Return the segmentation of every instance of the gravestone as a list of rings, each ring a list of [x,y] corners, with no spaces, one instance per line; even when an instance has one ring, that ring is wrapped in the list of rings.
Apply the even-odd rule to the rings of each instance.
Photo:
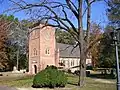
[[[18,71],[16,66],[14,66],[13,69],[12,73],[13,72],[14,73],[18,73],[20,71]]]

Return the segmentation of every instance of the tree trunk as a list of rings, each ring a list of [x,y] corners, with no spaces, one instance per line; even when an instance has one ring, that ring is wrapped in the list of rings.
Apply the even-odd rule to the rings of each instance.
[[[87,53],[86,50],[87,45],[89,45],[90,30],[90,13],[91,13],[90,9],[91,9],[90,5],[90,1],[88,0],[86,0],[88,6],[87,17],[87,32],[86,36],[87,34],[87,39],[85,43],[84,38],[84,34],[82,26],[82,17],[83,19],[82,14],[82,2],[84,1],[80,0],[79,3],[79,22],[78,27],[79,25],[79,30],[80,36],[79,34],[80,46],[79,44],[80,52],[80,64],[79,62],[80,66],[79,68],[80,70],[79,81],[78,85],[79,83],[79,86],[84,86],[85,82],[86,72],[86,59],[88,51]]]
[[[81,52],[80,55],[79,69],[80,70],[79,79],[78,85],[81,87],[84,86],[85,82],[86,72],[86,58],[84,52]]]
[[[79,68],[80,71],[78,84],[79,86],[83,86],[84,80],[84,74],[85,76],[84,67],[84,39],[83,41],[84,37],[83,39],[83,33],[82,20],[82,6],[83,0],[79,0],[78,3],[79,1],[79,6],[78,10],[79,8],[78,12],[79,16],[78,21],[78,28],[79,36],[79,40],[80,44],[79,42],[80,55]]]
[[[84,39],[84,35],[82,22],[82,18],[83,18],[82,14],[83,8],[82,10],[83,0],[78,0],[79,5],[78,10],[79,17],[78,20],[78,27],[79,35],[79,39],[80,45],[79,43],[80,55],[79,70],[80,70],[79,79],[78,85],[81,86],[83,86],[85,83],[86,69],[86,58],[88,51],[86,54],[86,48],[89,43],[90,31],[90,12],[91,14],[90,9],[91,9],[90,5],[90,1],[88,0],[86,0],[88,6],[87,19],[87,32],[86,36],[87,34],[87,39],[85,43]]]

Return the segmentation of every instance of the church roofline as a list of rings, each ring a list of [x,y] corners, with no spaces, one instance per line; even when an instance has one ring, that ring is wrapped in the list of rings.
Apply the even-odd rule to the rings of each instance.
[[[62,59],[62,57],[65,58],[80,58],[79,47],[74,48],[74,45],[64,44],[60,43],[56,43],[56,48],[59,49],[59,54]],[[74,49],[72,52],[73,47]]]
[[[40,25],[40,24],[44,25],[48,25],[46,22],[38,21],[36,22],[32,25],[29,27],[31,29]]]

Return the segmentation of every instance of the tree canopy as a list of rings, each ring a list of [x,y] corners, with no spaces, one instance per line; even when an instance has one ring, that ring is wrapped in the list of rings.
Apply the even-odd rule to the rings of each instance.
[[[118,0],[108,0],[107,4],[108,6],[107,12],[108,16],[108,18],[110,22],[113,26],[119,27],[120,25],[120,1]]]
[[[58,30],[57,28],[56,33],[56,42],[59,43],[70,44],[71,45],[75,44],[75,41],[73,37],[67,32],[62,30]]]
[[[3,70],[3,69],[6,70],[12,70],[14,65],[15,66],[16,66],[17,54],[19,48],[19,61],[20,65],[19,63],[20,68],[26,68],[26,61],[27,63],[26,59],[27,61],[26,57],[27,43],[27,34],[28,30],[26,26],[25,25],[24,21],[20,21],[12,15],[9,16],[5,15],[0,15],[1,20],[5,22],[6,26],[5,25],[3,29],[1,26],[2,30],[1,28],[1,33],[0,33],[4,39],[4,40],[3,44],[5,45],[3,45],[1,44],[2,47],[4,47],[4,54],[1,54],[6,56],[3,56],[7,58],[5,59],[4,57],[4,60],[8,60],[5,62],[7,63],[6,67],[8,68],[5,68],[1,66],[0,69]],[[4,25],[4,23],[0,24],[3,25]],[[1,56],[0,56],[1,58],[3,57]],[[2,63],[4,62],[2,61],[1,61]],[[4,28],[7,27],[9,28]],[[4,38],[3,36],[4,34]]]

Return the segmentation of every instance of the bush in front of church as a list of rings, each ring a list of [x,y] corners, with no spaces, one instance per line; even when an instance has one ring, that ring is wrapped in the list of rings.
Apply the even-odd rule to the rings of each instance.
[[[50,66],[46,65],[48,66],[44,69],[57,69],[57,67],[52,65]]]
[[[63,73],[65,72],[60,71],[56,68],[54,66],[50,66],[48,67],[44,70],[42,70],[42,71],[35,75],[33,82],[33,87],[38,88],[47,87],[51,88],[58,87],[65,87],[65,86],[67,83],[67,78],[65,74]]]

